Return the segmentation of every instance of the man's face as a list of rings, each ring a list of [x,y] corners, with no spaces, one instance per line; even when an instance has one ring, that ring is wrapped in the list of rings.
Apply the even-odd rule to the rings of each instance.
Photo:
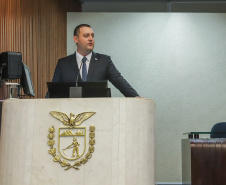
[[[91,52],[94,48],[94,42],[95,44],[94,38],[94,34],[93,30],[89,27],[81,27],[80,30],[80,32],[78,36],[74,36],[73,38],[75,42],[77,45],[77,49],[78,53],[82,54],[80,55],[85,55],[88,51]]]

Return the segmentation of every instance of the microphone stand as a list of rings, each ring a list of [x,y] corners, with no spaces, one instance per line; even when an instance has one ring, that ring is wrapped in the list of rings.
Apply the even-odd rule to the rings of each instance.
[[[74,87],[70,87],[69,92],[69,98],[82,98],[82,87],[78,87],[78,79],[82,65],[82,63],[81,63],[78,74],[76,78],[76,86]],[[88,55],[87,54],[89,53],[89,51],[88,49],[86,53],[85,53],[84,57]]]
[[[78,79],[82,65],[82,63],[81,63],[78,74],[76,80],[76,87],[78,87]]]

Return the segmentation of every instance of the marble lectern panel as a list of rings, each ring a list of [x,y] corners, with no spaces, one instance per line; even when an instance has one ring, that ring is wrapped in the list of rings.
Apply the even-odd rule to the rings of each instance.
[[[155,155],[154,135],[155,113],[155,105],[154,101],[148,99],[134,98],[88,98],[86,99],[50,99],[8,100],[4,102],[3,106],[1,131],[0,140],[0,185],[62,185],[66,184],[87,185],[155,185],[154,173],[155,169],[154,161]],[[55,145],[58,155],[58,128],[64,126],[62,122],[50,115],[49,111],[57,111],[66,113],[68,115],[72,113],[76,114],[92,111],[97,113],[83,122],[81,126],[89,128],[91,125],[95,125],[95,150],[91,157],[86,163],[79,166],[79,170],[72,168],[67,170],[58,163],[53,161],[53,157],[47,152],[50,148],[48,144],[48,129],[52,126],[56,127],[55,138]],[[86,140],[89,141],[89,134],[86,134]],[[88,147],[86,147],[85,154],[88,150]]]

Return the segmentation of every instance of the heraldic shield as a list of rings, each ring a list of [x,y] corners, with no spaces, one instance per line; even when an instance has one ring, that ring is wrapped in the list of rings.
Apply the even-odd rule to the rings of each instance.
[[[72,168],[79,170],[78,167],[85,163],[91,158],[94,151],[95,137],[95,126],[93,125],[89,126],[89,134],[87,135],[87,127],[79,127],[80,124],[95,114],[95,112],[84,112],[79,114],[75,116],[74,114],[70,113],[70,117],[64,113],[55,111],[51,111],[50,114],[54,117],[62,122],[66,127],[60,127],[58,134],[58,151],[54,148],[55,142],[54,137],[55,139],[55,127],[53,126],[49,128],[49,132],[48,137],[49,139],[47,143],[50,147],[48,151],[53,157],[53,161],[60,163],[62,167],[66,167],[65,170]],[[74,164],[71,164],[70,161],[74,161]],[[86,138],[90,140],[86,142]],[[57,154],[59,152],[60,155]]]
[[[74,160],[78,159],[83,156],[84,152],[85,154],[86,146],[86,127],[75,127],[69,128],[71,127],[60,127],[59,130],[58,149],[62,157],[68,160]]]

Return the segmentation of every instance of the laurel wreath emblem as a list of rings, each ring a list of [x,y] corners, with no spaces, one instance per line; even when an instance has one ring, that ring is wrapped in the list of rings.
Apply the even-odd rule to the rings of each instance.
[[[67,170],[71,168],[73,168],[77,170],[79,170],[79,168],[78,167],[86,163],[92,156],[93,151],[94,153],[95,135],[95,126],[90,126],[89,128],[90,132],[89,137],[89,147],[88,152],[81,160],[77,161],[73,164],[71,164],[65,160],[62,161],[61,158],[61,156],[56,154],[56,148],[54,148],[55,140],[54,141],[55,134],[55,130],[54,126],[53,126],[49,128],[49,132],[48,137],[49,139],[47,143],[50,147],[50,150],[48,150],[48,153],[53,156],[53,161],[60,163],[63,168],[64,166],[66,171]]]

